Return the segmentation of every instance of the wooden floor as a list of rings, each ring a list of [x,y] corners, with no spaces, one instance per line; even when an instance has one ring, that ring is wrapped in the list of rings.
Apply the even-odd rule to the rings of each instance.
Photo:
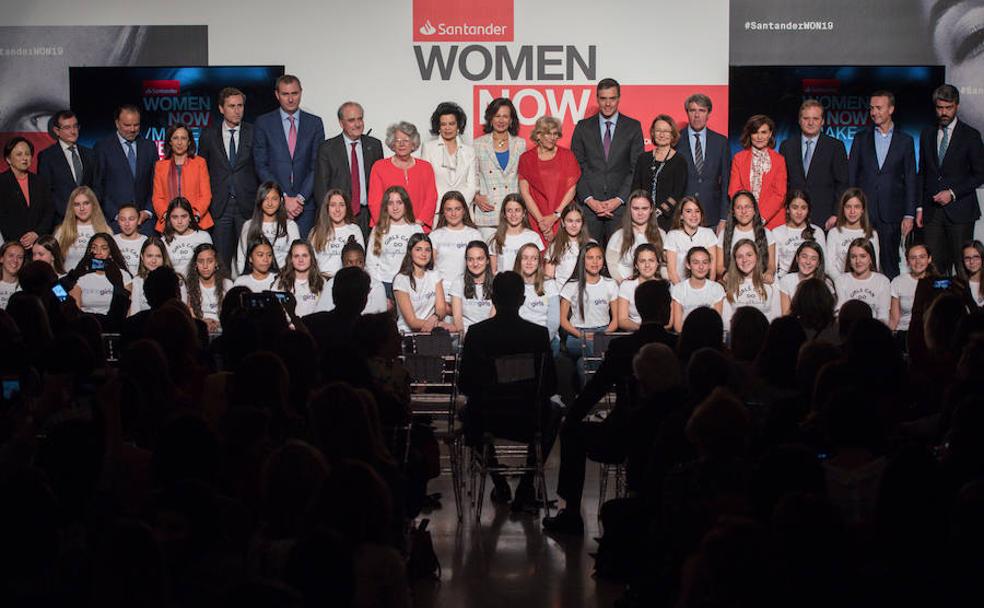
[[[443,476],[431,482],[428,491],[443,493],[443,508],[428,514],[434,544],[442,569],[441,582],[418,582],[414,587],[414,607],[493,608],[554,607],[572,608],[612,606],[623,590],[621,585],[595,579],[592,575],[594,562],[590,554],[598,549],[594,538],[600,535],[597,521],[599,468],[597,464],[589,462],[584,501],[586,531],[581,537],[544,534],[540,522],[541,516],[512,514],[508,506],[494,506],[487,498],[492,484],[487,485],[482,520],[478,523],[466,495],[464,520],[459,523],[456,516],[450,478]],[[547,484],[550,497],[554,498],[559,449],[555,448],[547,467]],[[608,497],[615,491],[609,483]]]

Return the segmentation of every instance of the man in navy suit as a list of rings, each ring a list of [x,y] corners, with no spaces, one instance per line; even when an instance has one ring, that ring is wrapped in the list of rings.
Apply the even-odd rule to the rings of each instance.
[[[219,111],[223,119],[205,129],[200,136],[198,153],[207,163],[212,194],[210,210],[214,223],[212,238],[222,262],[228,267],[236,253],[241,230],[245,220],[250,218],[254,208],[258,181],[253,160],[254,127],[243,120],[245,105],[245,95],[237,88],[225,87],[219,93]]]
[[[957,118],[960,91],[952,85],[943,84],[934,91],[933,98],[938,124],[923,130],[920,136],[920,202],[916,214],[916,224],[924,229],[925,240],[932,253],[937,270],[948,274],[953,266],[959,267],[963,244],[973,238],[974,223],[981,215],[975,190],[984,182],[984,145],[979,131]]]
[[[93,186],[97,162],[93,149],[78,144],[79,132],[79,122],[72,110],[63,110],[55,113],[51,120],[49,131],[55,138],[56,143],[38,154],[38,175],[44,178],[50,188],[55,211],[55,224],[59,225],[64,217],[71,192],[78,186]]]
[[[288,216],[297,222],[301,235],[306,238],[315,221],[317,202],[313,198],[315,170],[318,148],[325,138],[323,123],[320,117],[300,110],[302,88],[299,79],[293,75],[286,74],[277,78],[275,94],[280,106],[277,110],[258,117],[255,126],[255,139],[253,152],[256,170],[260,180],[277,182],[284,191]]]
[[[799,112],[800,137],[790,137],[783,141],[779,149],[785,160],[787,171],[787,192],[798,190],[806,192],[810,199],[810,221],[828,230],[834,226],[840,197],[848,186],[849,173],[847,153],[842,142],[823,133],[823,107],[816,99],[808,99],[802,103]]]
[[[104,215],[114,230],[119,229],[116,220],[120,204],[134,202],[139,210],[140,233],[153,236],[155,223],[151,221],[154,217],[152,202],[153,179],[156,162],[159,158],[157,147],[154,143],[140,136],[140,109],[134,105],[123,105],[116,110],[115,119],[116,132],[107,138],[98,142],[94,147],[97,163],[95,187]]]
[[[613,79],[607,78],[600,80],[595,91],[599,112],[578,122],[573,133],[571,148],[581,168],[581,175],[576,188],[577,199],[581,201],[584,220],[592,237],[604,246],[609,238],[621,227],[621,221],[630,192],[636,162],[644,149],[641,126],[637,120],[619,113],[620,85]]]
[[[894,95],[886,91],[876,91],[870,97],[870,114],[874,127],[862,129],[855,136],[849,158],[850,184],[861,189],[867,194],[869,218],[879,237],[881,270],[889,279],[899,275],[900,263],[899,248],[901,242],[913,228],[916,209],[917,183],[914,143],[912,137],[895,127],[892,117],[895,107]]]
[[[704,224],[720,232],[730,212],[730,202],[728,196],[731,162],[731,153],[726,136],[708,129],[707,124],[712,108],[712,100],[706,95],[699,92],[688,97],[684,104],[688,117],[688,126],[681,130],[679,143],[676,148],[677,152],[682,154],[688,164],[688,180],[685,194],[697,197],[704,209]]]

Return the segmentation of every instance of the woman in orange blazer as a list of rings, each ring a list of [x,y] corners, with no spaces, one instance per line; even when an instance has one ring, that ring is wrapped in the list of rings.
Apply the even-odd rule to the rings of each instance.
[[[153,205],[157,218],[157,232],[163,232],[166,211],[170,201],[179,196],[186,198],[191,204],[201,230],[210,228],[214,225],[209,210],[212,196],[206,160],[196,155],[196,146],[188,127],[181,123],[171,125],[166,132],[164,147],[164,159],[156,162],[153,191]]]
[[[785,223],[783,210],[787,186],[787,172],[784,157],[775,151],[775,124],[772,119],[764,115],[754,115],[748,119],[743,129],[740,141],[745,149],[734,156],[732,162],[729,189],[729,197],[741,190],[751,191],[755,196],[764,222],[770,230]]]

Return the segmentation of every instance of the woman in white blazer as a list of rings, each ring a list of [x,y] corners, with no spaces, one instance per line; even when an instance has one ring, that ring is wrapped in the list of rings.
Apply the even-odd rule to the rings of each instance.
[[[517,111],[511,101],[506,98],[495,98],[488,106],[485,112],[484,135],[475,140],[474,144],[478,185],[478,190],[473,200],[472,218],[485,239],[491,238],[495,233],[503,200],[506,195],[518,192],[518,167],[520,155],[526,150],[526,141],[518,136],[519,122]]]
[[[476,194],[478,180],[475,165],[475,148],[463,143],[461,137],[466,127],[467,117],[464,111],[459,105],[452,102],[441,102],[431,116],[431,134],[438,137],[423,144],[419,156],[430,163],[434,170],[436,186],[439,200],[449,191],[459,191],[467,202],[471,202]],[[436,216],[432,225],[436,225]]]

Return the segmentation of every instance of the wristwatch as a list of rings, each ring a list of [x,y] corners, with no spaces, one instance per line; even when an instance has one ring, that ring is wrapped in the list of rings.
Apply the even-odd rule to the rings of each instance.
[[[561,217],[562,213],[560,210],[556,210],[552,213],[559,219]]]

